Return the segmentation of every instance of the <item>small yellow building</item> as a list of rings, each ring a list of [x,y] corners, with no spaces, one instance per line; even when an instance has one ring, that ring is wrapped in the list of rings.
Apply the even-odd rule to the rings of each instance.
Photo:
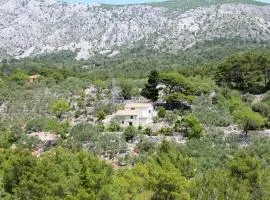
[[[32,75],[28,77],[28,83],[30,83],[30,84],[34,82],[35,81],[37,81],[40,77],[40,75],[36,74],[38,75]]]

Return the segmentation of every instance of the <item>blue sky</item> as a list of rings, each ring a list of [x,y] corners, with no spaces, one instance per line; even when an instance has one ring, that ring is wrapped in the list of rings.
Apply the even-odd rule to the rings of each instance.
[[[134,4],[138,3],[153,2],[160,2],[165,0],[59,0],[61,1],[70,2],[91,4],[92,3],[96,3],[113,4],[132,4],[130,3]],[[270,0],[259,0],[261,1],[270,3]]]

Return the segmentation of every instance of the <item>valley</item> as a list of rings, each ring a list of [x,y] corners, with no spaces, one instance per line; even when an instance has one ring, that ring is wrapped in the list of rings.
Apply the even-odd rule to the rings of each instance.
[[[135,5],[123,5],[64,3],[52,0],[0,0],[0,200],[48,200],[52,199],[83,200],[190,200],[194,199],[233,200],[268,200],[270,196],[270,11],[270,4],[249,0],[194,0],[188,1],[176,0]]]

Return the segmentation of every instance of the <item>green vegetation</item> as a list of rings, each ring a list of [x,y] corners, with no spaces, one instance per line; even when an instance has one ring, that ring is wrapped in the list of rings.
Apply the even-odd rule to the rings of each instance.
[[[121,94],[125,100],[131,99],[132,95],[133,86],[132,83],[131,83],[127,80],[123,80],[120,82]]]
[[[69,106],[67,102],[63,100],[59,99],[61,100],[56,100],[52,105],[51,110],[54,114],[55,112],[56,117],[59,119],[61,118],[62,114],[68,111],[69,110]]]
[[[6,199],[12,199],[16,198],[23,199],[30,197],[33,199],[61,199],[66,198],[85,199],[100,199],[104,198],[111,199],[127,198],[156,199],[192,199],[203,198],[208,199],[213,195],[218,198],[243,199],[267,199],[269,194],[269,139],[260,140],[254,139],[248,148],[244,150],[238,149],[228,145],[219,138],[213,139],[208,138],[201,141],[192,140],[185,145],[173,145],[165,141],[156,148],[156,153],[149,156],[142,161],[137,161],[134,165],[132,169],[113,170],[110,166],[85,152],[57,148],[43,155],[38,159],[27,152],[10,150],[1,150],[0,159],[0,171],[3,176],[1,180],[1,198]]]
[[[142,90],[141,95],[146,98],[151,100],[152,102],[156,102],[158,100],[159,92],[157,88],[159,81],[159,75],[157,71],[156,70],[152,70],[150,74],[148,79],[148,83],[146,84]]]
[[[164,118],[166,115],[166,109],[164,107],[160,107],[158,110],[158,113],[157,114],[159,118]]]
[[[198,138],[202,137],[203,132],[203,128],[202,126],[198,120],[195,115],[191,114],[182,119],[181,123],[183,124],[182,126],[184,130],[183,131],[185,135],[186,136],[190,139],[193,138]]]
[[[104,111],[99,111],[97,114],[98,120],[100,121],[104,120],[106,115]]]
[[[247,109],[243,108],[241,109],[237,109],[233,112],[233,116],[234,116],[236,122],[242,126],[244,131],[245,131],[247,137],[248,130],[253,130],[260,129],[264,124],[264,118],[258,114],[253,112],[251,109]]]
[[[262,93],[269,89],[270,81],[270,67],[268,58],[264,55],[258,55],[251,53],[246,53],[242,55],[237,55],[229,58],[222,64],[219,67],[216,78],[218,84],[223,86],[227,86],[234,89],[238,89],[242,91],[258,94]]]
[[[179,9],[183,11],[203,6],[217,5],[221,5],[227,3],[247,3],[259,5],[267,5],[269,4],[253,0],[214,0],[210,1],[206,0],[193,0],[189,1],[179,0],[169,0],[167,1],[161,2],[157,2],[151,3],[151,5],[158,6],[162,6],[167,7],[173,9]]]
[[[270,118],[270,97],[269,92],[268,94],[264,96],[262,100],[253,104],[252,103],[252,107],[253,111],[258,112],[269,120]]]
[[[203,52],[200,45],[176,55],[160,55],[154,56],[150,53],[140,59],[130,54],[112,58],[97,57],[87,61],[74,61],[68,52],[62,52],[58,55],[41,56],[34,59],[12,60],[0,63],[0,199],[116,199],[251,199],[269,199],[270,183],[270,141],[267,129],[270,123],[269,112],[269,72],[270,54],[267,46],[255,52],[233,54],[248,46],[254,50],[253,44],[247,43],[231,49],[226,45],[226,41],[212,41],[213,48],[205,43]],[[135,99],[142,96],[157,104],[155,122],[144,127],[122,126],[123,122],[119,122],[110,115],[124,106],[122,99]],[[165,108],[168,104],[179,103],[185,107]],[[37,80],[29,81],[29,75],[39,75]],[[164,107],[157,105],[161,102]]]
[[[123,134],[126,141],[130,141],[138,134],[136,128],[132,126],[130,126],[125,129]]]

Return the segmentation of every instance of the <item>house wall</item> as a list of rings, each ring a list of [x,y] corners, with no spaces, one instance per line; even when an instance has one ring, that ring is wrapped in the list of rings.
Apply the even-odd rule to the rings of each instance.
[[[152,105],[151,107],[139,108],[135,108],[136,111],[137,109],[140,113],[140,117],[151,119],[153,115],[154,109]],[[125,108],[126,110],[130,110],[133,108],[127,107],[129,108]]]
[[[118,121],[119,125],[124,126],[122,127],[126,127],[130,125],[130,121],[131,122],[133,126],[139,126],[139,121],[138,116],[133,116],[133,119],[131,119],[131,116],[117,116],[116,120]]]
[[[130,125],[129,123],[132,122],[132,125],[135,126],[144,126],[152,122],[152,119],[154,114],[154,110],[153,106],[149,106],[151,107],[139,108],[135,107],[135,109],[133,109],[130,107],[126,107],[125,110],[134,110],[139,111],[139,115],[137,116],[133,116],[133,119],[131,119],[131,115],[121,116],[117,116],[116,119],[121,126],[126,127]],[[123,122],[125,123],[122,123]]]

